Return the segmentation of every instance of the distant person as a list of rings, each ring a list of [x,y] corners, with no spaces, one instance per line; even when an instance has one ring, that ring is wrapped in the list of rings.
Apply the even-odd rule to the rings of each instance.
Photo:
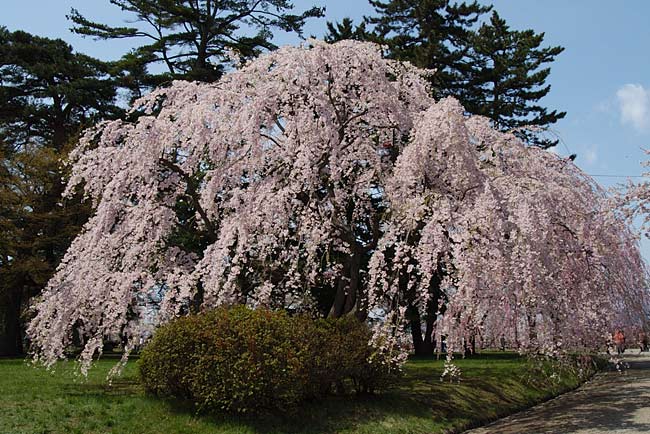
[[[638,337],[638,341],[641,353],[642,352],[648,351],[648,346],[649,342],[648,337],[644,330],[641,330]]]
[[[623,354],[625,350],[625,336],[623,330],[619,329],[618,328],[614,334],[613,339],[613,340],[616,347],[617,354]]]

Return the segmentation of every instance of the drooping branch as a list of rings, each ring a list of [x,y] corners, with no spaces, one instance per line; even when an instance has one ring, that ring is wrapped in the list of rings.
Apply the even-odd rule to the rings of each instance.
[[[98,338],[85,346],[83,357],[89,363],[104,337],[131,332],[131,342],[139,342],[139,324],[151,324],[133,308],[133,302],[164,284],[160,322],[187,307],[187,300],[202,300],[205,307],[237,303],[294,309],[318,309],[321,314],[365,316],[367,312],[384,312],[394,333],[406,310],[418,311],[420,326],[427,329],[421,340],[446,338],[452,352],[480,329],[482,339],[498,338],[506,330],[508,341],[522,351],[533,347],[555,354],[560,335],[563,347],[598,348],[602,332],[618,322],[634,323],[639,305],[646,306],[647,273],[632,235],[611,213],[603,214],[602,194],[570,163],[559,165],[555,155],[528,148],[510,136],[495,131],[485,119],[469,116],[453,98],[434,102],[417,72],[383,58],[377,46],[348,41],[330,45],[279,49],[232,72],[216,86],[178,81],[145,97],[138,105],[156,109],[130,123],[104,123],[99,134],[86,134],[73,158],[73,186],[81,184],[98,201],[98,213],[74,244],[37,309],[30,336],[39,355],[50,363],[63,355],[71,330],[81,318],[87,333]],[[155,199],[172,188],[185,196],[172,207]],[[170,143],[176,144],[177,156],[190,156],[199,169],[190,169],[168,152]],[[527,324],[535,328],[536,342],[526,342]],[[177,225],[195,217],[202,227]],[[476,151],[477,141],[494,152]],[[180,243],[164,243],[178,234]],[[205,179],[194,171],[206,170]]]

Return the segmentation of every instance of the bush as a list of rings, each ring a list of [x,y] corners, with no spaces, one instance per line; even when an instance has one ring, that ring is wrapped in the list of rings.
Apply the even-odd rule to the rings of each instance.
[[[353,318],[315,320],[305,317],[291,317],[285,313],[262,309],[254,310],[240,306],[232,308],[221,308],[204,313],[180,318],[160,327],[142,353],[140,360],[140,375],[146,390],[157,395],[191,399],[201,410],[220,410],[243,413],[265,409],[284,409],[292,407],[302,401],[334,392],[345,393],[349,387],[358,393],[374,391],[394,378],[397,368],[387,363],[378,363],[377,352],[370,343],[372,332],[366,324]]]
[[[196,316],[188,316],[173,321],[158,329],[153,339],[141,353],[139,364],[140,376],[146,391],[162,396],[171,396],[185,398],[191,398],[191,380],[190,371],[194,364],[194,358],[200,350],[198,336],[203,318]]]
[[[229,310],[219,310],[205,316],[213,319],[207,322],[215,327],[209,329],[205,336],[205,347],[201,348],[192,381],[194,397],[203,406],[209,409],[218,409],[243,412],[258,408],[283,408],[294,405],[304,398],[305,383],[309,380],[305,365],[306,348],[303,343],[292,338],[293,325],[286,313],[263,310],[255,310],[239,307]]]
[[[158,395],[188,398],[197,403],[200,409],[245,412],[261,408],[281,408],[295,404],[303,397],[304,384],[307,377],[302,358],[305,352],[301,343],[292,339],[292,325],[289,317],[284,313],[235,307],[230,309],[222,308],[202,314],[179,318],[159,328],[151,341],[143,351],[140,360],[140,375],[146,390]]]
[[[396,363],[386,354],[372,344],[373,333],[368,325],[351,316],[338,319],[324,319],[318,320],[313,324],[323,336],[319,348],[324,360],[324,366],[319,367],[317,376],[334,385],[339,392],[345,392],[346,381],[350,383],[354,392],[358,394],[371,393],[386,387],[395,380],[400,371],[400,366]]]

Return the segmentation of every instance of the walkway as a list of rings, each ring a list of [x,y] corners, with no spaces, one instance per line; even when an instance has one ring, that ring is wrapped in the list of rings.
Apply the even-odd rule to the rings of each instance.
[[[601,373],[577,390],[566,394],[528,410],[500,420],[488,426],[465,432],[469,434],[484,434],[489,433],[510,434],[533,433],[541,434],[551,433],[555,434],[576,433],[582,434],[619,433],[623,434],[650,433],[650,353],[639,354],[638,350],[628,350],[625,355],[625,361],[629,363],[629,368],[622,373],[614,372]]]

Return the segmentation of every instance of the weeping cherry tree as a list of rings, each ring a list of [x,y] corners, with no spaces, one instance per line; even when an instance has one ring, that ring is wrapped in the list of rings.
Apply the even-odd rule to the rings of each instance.
[[[177,316],[221,305],[243,304],[339,317],[345,315],[384,320],[377,333],[389,333],[388,345],[397,345],[408,318],[426,318],[425,325],[411,320],[411,331],[438,342],[444,337],[452,350],[470,338],[486,340],[506,334],[521,350],[552,354],[571,348],[596,348],[613,325],[639,323],[645,313],[647,274],[635,238],[599,186],[570,162],[543,150],[524,146],[514,135],[493,130],[485,118],[468,116],[455,99],[434,101],[429,96],[427,72],[383,57],[379,45],[349,41],[328,44],[312,41],[309,46],[281,49],[258,58],[212,84],[176,82],[135,102],[129,119],[105,122],[88,131],[71,157],[72,175],[65,194],[82,189],[94,204],[94,215],[73,243],[37,305],[29,331],[36,359],[49,364],[65,356],[65,349],[78,340],[83,344],[82,360],[86,368],[108,337],[120,336],[125,344],[125,358],[151,327]],[[182,242],[178,230],[190,228],[198,234],[195,243]],[[146,308],[154,293],[160,296],[155,309]]]

